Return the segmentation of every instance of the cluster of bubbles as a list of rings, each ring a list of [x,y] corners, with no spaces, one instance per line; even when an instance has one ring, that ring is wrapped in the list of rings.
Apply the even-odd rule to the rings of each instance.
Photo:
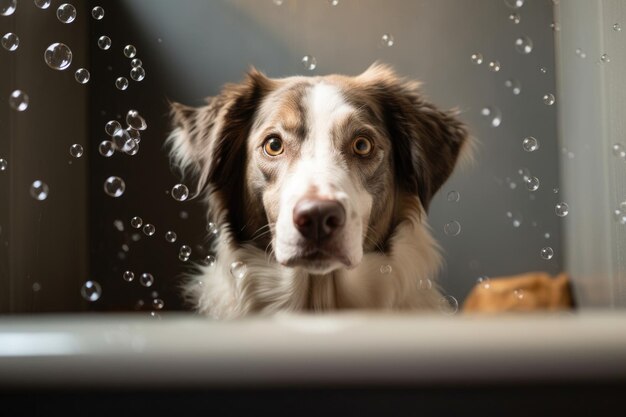
[[[110,136],[112,140],[105,140],[100,143],[98,149],[100,154],[105,157],[111,157],[116,150],[124,153],[128,155],[133,156],[137,154],[139,150],[139,146],[141,139],[141,131],[147,129],[147,125],[144,118],[140,115],[138,111],[132,109],[127,112],[125,120],[126,122],[126,128],[123,128],[121,124],[116,120],[110,120],[105,125],[105,133]]]
[[[613,215],[615,221],[622,225],[626,225],[626,200],[619,203],[618,207],[614,210]]]

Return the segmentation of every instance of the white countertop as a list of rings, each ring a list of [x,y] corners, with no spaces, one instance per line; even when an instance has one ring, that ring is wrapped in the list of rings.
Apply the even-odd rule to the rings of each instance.
[[[212,321],[188,314],[161,314],[161,320],[142,315],[67,315],[5,316],[0,318],[0,386],[29,386],[52,387],[73,386],[118,387],[197,386],[208,387],[417,384],[495,383],[504,382],[598,381],[617,378],[626,379],[626,312],[590,312],[564,315],[517,315],[496,317],[468,316],[445,317],[410,314],[385,314],[283,315],[267,318],[260,317],[227,322]]]

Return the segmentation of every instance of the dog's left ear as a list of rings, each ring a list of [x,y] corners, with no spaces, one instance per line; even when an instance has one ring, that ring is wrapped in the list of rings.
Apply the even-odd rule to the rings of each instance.
[[[358,77],[358,81],[367,86],[368,91],[376,98],[393,147],[393,159],[396,176],[403,191],[419,196],[422,206],[427,209],[433,196],[448,178],[453,171],[463,147],[468,141],[468,133],[465,127],[456,117],[455,112],[443,111],[423,99],[419,91],[419,82],[402,80],[387,66],[375,64]]]

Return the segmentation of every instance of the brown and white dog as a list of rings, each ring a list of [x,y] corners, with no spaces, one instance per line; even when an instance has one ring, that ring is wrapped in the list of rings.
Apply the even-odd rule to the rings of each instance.
[[[376,63],[357,77],[336,75],[271,79],[252,68],[243,83],[225,86],[220,95],[208,99],[208,105],[196,109],[173,103],[174,131],[168,140],[174,165],[195,175],[208,204],[208,219],[220,229],[215,245],[216,264],[203,267],[185,283],[184,292],[197,311],[216,317],[229,318],[254,313],[309,310],[318,311],[351,308],[400,310],[436,308],[441,296],[436,286],[432,285],[441,263],[441,255],[426,223],[426,212],[431,198],[453,171],[459,156],[468,141],[466,128],[451,113],[439,110],[420,96],[417,83],[400,79],[387,67]]]

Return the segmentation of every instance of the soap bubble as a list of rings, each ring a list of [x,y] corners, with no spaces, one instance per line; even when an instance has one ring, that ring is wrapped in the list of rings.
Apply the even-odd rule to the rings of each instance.
[[[383,45],[383,46],[390,47],[394,45],[394,39],[393,35],[389,33],[382,34],[381,41]]]
[[[128,270],[123,273],[123,280],[127,282],[131,282],[133,281],[135,276],[133,272],[129,270]]]
[[[125,190],[125,183],[120,177],[114,176],[110,176],[105,180],[104,185],[104,190],[106,194],[112,197],[118,198],[118,197],[122,196]]]
[[[451,191],[447,194],[447,201],[450,202],[458,202],[460,199],[460,193],[457,191],[453,191],[455,190]]]
[[[62,43],[53,43],[48,47],[44,53],[44,59],[48,66],[53,69],[58,70],[63,70],[69,67],[72,61],[72,53],[69,47]]]
[[[613,30],[617,32],[620,32],[622,29],[620,24],[619,23],[615,23],[613,26]]]
[[[521,85],[519,81],[515,79],[507,79],[505,82],[505,87],[510,88],[512,93],[515,95],[519,95],[521,92]]]
[[[130,75],[131,79],[138,82],[143,80],[145,77],[145,70],[140,66],[136,67],[132,67],[130,71]]]
[[[126,122],[128,125],[130,127],[137,130],[146,130],[147,126],[146,122],[137,110],[129,110],[126,116]]]
[[[167,242],[172,243],[176,242],[177,238],[177,234],[173,231],[167,231],[165,235],[165,239]]]
[[[242,262],[240,261],[236,261],[231,264],[230,269],[231,274],[234,278],[241,279],[245,277],[247,270],[246,265]]]
[[[143,227],[143,231],[145,235],[150,236],[154,235],[156,230],[154,225],[148,223]]]
[[[175,200],[180,201],[184,201],[188,198],[189,194],[189,191],[187,187],[183,184],[177,184],[172,188],[171,193],[172,196]]]
[[[281,6],[283,4],[284,0],[273,0],[273,3],[277,6]]]
[[[115,85],[117,89],[122,91],[127,89],[129,84],[129,82],[127,78],[123,77],[118,77],[115,82]]]
[[[540,67],[540,71],[542,74],[546,74],[547,73],[547,69],[544,67]]]
[[[337,6],[339,4],[339,0],[329,0],[330,5],[333,6]]]
[[[516,211],[516,212],[507,211],[506,215],[508,219],[512,222],[513,227],[518,228],[520,227],[523,221],[523,217],[520,213]]]
[[[305,69],[306,69],[310,71],[316,70],[315,69],[317,65],[317,61],[315,57],[310,55],[306,55],[302,58],[301,62]]]
[[[88,82],[90,78],[90,74],[88,70],[84,68],[80,68],[76,70],[75,74],[75,78],[78,83],[83,84],[84,84]]]
[[[136,216],[132,218],[130,223],[133,228],[138,229],[143,225],[143,221],[141,217]]]
[[[418,283],[419,289],[422,290],[431,290],[433,286],[433,284],[431,280],[429,279],[420,279]]]
[[[518,300],[522,300],[524,298],[525,294],[523,290],[521,289],[517,289],[513,291],[513,293],[514,297],[518,299]]]
[[[477,278],[477,285],[481,288],[485,289],[489,289],[491,284],[490,282],[490,278],[487,276],[481,276]]]
[[[179,259],[186,262],[189,258],[190,257],[192,252],[191,248],[187,245],[182,245],[179,250]]]
[[[448,316],[453,315],[458,312],[458,302],[454,296],[447,295],[440,298],[438,305],[440,312]]]
[[[523,0],[504,0],[504,3],[509,7],[513,9],[517,9],[521,8],[524,4],[525,1]]]
[[[35,6],[41,9],[47,9],[51,4],[51,0],[34,0],[34,2]]]
[[[578,55],[581,58],[586,58],[586,53],[579,48],[578,47],[575,51],[577,56]]]
[[[390,265],[381,265],[380,268],[380,273],[385,275],[386,274],[391,274],[392,270],[392,266]]]
[[[32,184],[30,188],[30,192],[31,196],[37,200],[41,201],[46,200],[49,194],[49,188],[47,184],[39,180],[35,180]]]
[[[128,44],[130,45],[126,45],[123,50],[124,56],[128,58],[134,58],[136,55],[136,51],[137,53],[135,46]]]
[[[529,191],[535,191],[539,189],[540,183],[539,179],[536,177],[529,177],[526,181],[526,186]]]
[[[136,58],[131,60],[131,67],[135,68],[138,67],[142,67],[142,61],[140,59]]]
[[[624,159],[626,159],[626,148],[620,143],[616,143],[612,145],[612,152],[614,156]]]
[[[98,150],[101,155],[105,157],[111,157],[114,153],[114,146],[113,142],[107,140],[103,140],[99,145]]]
[[[557,216],[561,217],[565,217],[569,212],[569,207],[567,203],[563,202],[560,202],[556,204],[555,208],[555,212]]]
[[[9,32],[5,34],[2,38],[0,42],[2,44],[3,48],[7,50],[8,51],[14,51],[18,48],[19,44],[19,37],[14,33]]]
[[[91,12],[92,17],[96,20],[100,20],[104,18],[105,13],[104,9],[100,6],[94,6]]]
[[[476,65],[478,65],[482,64],[483,60],[483,57],[481,53],[473,53],[471,56],[471,62]]]
[[[212,255],[208,255],[202,260],[202,264],[206,266],[212,266],[215,264],[216,260],[216,258]]]
[[[72,23],[76,17],[76,10],[74,6],[68,3],[64,3],[57,8],[56,15],[59,21],[66,24]]]
[[[138,141],[134,139],[129,139],[125,144],[122,150],[128,155],[133,156],[137,154],[139,150],[139,145]]]
[[[29,96],[21,90],[16,90],[11,93],[9,99],[9,103],[10,107],[17,111],[24,111],[28,108],[29,102]]]
[[[139,278],[139,281],[142,286],[146,287],[150,287],[152,286],[154,282],[154,278],[152,274],[148,273],[142,273]]]
[[[533,48],[533,43],[532,41],[529,37],[525,36],[520,36],[522,37],[518,37],[515,41],[515,47],[518,52],[524,54],[528,54],[532,52]]]
[[[95,281],[87,280],[82,286],[80,292],[84,299],[90,302],[95,302],[101,297],[102,291],[101,287],[99,283]]]
[[[98,45],[101,50],[107,50],[111,47],[112,43],[111,39],[107,36],[103,35],[104,36],[100,36],[97,42]]]
[[[606,54],[601,55],[600,60],[604,63],[609,63],[611,60],[608,54],[604,53]]]
[[[515,24],[519,24],[521,20],[521,18],[519,14],[517,13],[511,13],[509,16],[509,20]]]
[[[524,150],[527,152],[533,152],[539,149],[539,143],[537,139],[533,137],[526,137],[523,141],[522,145]]]
[[[8,167],[8,162],[4,159],[0,158],[0,171],[6,171]]]
[[[488,65],[489,70],[493,72],[499,72],[501,68],[499,61],[495,60],[497,61],[490,61]]]
[[[481,115],[484,117],[488,118],[492,127],[499,127],[502,121],[502,116],[500,110],[494,107],[485,107],[481,109]]]
[[[541,249],[540,254],[543,259],[548,260],[552,259],[554,255],[554,251],[553,250],[551,247],[545,247]]]
[[[109,136],[113,136],[121,130],[122,130],[122,126],[121,125],[118,121],[114,120],[111,120],[105,124],[105,131]]]
[[[165,304],[163,300],[159,298],[155,298],[157,299],[153,299],[152,303],[152,307],[157,310],[159,310],[163,309]]]
[[[543,96],[543,100],[544,104],[551,106],[552,105],[555,103],[555,96],[552,94],[548,93]]]
[[[218,227],[215,223],[211,222],[210,221],[207,225],[207,232],[214,237],[218,235],[219,231]]]
[[[70,155],[75,158],[80,158],[83,154],[84,151],[82,146],[79,144],[72,144],[70,148]]]
[[[15,12],[17,5],[17,0],[0,0],[0,15],[3,16],[7,16],[11,15]]]
[[[455,221],[451,221],[444,225],[444,231],[446,235],[451,236],[456,236],[460,234],[461,230],[461,226],[459,222],[454,220]]]

